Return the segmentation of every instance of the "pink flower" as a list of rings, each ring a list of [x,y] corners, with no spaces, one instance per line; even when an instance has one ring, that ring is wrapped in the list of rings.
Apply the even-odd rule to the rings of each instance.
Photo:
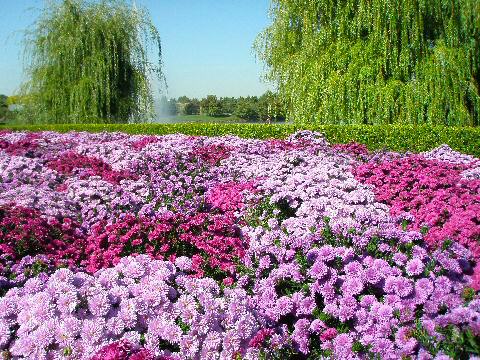
[[[133,240],[132,241],[132,245],[135,246],[141,245],[143,241],[141,241],[143,240],[138,238]]]
[[[320,335],[320,339],[322,342],[329,341],[333,339],[337,336],[338,333],[336,329],[334,328],[328,328]]]
[[[226,286],[230,286],[234,283],[234,279],[232,277],[228,277],[223,279],[223,284]]]
[[[127,360],[129,354],[131,350],[131,344],[126,340],[122,340],[117,342],[110,344],[104,347],[95,354],[90,360]]]
[[[250,340],[249,345],[250,347],[259,348],[263,345],[266,340],[274,333],[273,329],[268,329],[264,328],[259,330],[254,337]]]

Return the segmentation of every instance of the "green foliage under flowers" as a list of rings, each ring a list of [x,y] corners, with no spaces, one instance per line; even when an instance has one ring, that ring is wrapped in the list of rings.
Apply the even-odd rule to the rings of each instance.
[[[267,197],[249,210],[246,215],[245,220],[248,225],[253,227],[260,226],[267,228],[269,228],[267,221],[271,218],[276,218],[280,222],[294,215],[294,211],[289,208],[288,204],[284,201],[277,203],[271,203],[271,198]]]
[[[0,126],[0,130],[4,129],[32,131],[55,131],[60,132],[77,131],[100,132],[106,131],[121,132],[132,134],[141,134],[162,135],[176,133],[199,136],[209,136],[236,135],[243,138],[256,138],[260,139],[273,138],[285,138],[299,130],[310,130],[324,133],[329,143],[348,143],[353,141],[364,144],[371,150],[387,149],[394,151],[408,151],[417,152],[430,150],[442,144],[447,144],[455,150],[480,157],[480,128],[460,127],[397,125],[319,125],[303,126],[291,124],[274,124],[270,125],[262,124],[201,124],[183,123],[181,124],[74,124],[12,125]]]
[[[431,354],[437,354],[441,352],[449,356],[453,359],[465,360],[470,359],[471,355],[480,355],[480,338],[475,336],[470,330],[460,331],[455,327],[451,325],[443,328],[437,328],[436,331],[442,336],[442,340],[429,335],[425,329],[421,325],[418,321],[416,328],[412,333],[411,336],[417,339]]]

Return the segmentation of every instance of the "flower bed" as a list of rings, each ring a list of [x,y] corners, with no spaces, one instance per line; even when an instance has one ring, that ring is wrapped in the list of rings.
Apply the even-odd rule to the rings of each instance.
[[[0,134],[0,352],[4,358],[58,359],[218,359],[333,358],[338,359],[465,358],[480,353],[480,265],[480,199],[479,160],[444,147],[420,154],[382,152],[370,153],[362,144],[330,145],[319,133],[299,132],[284,140],[248,140],[235,137],[147,136],[116,133],[16,133],[5,131]]]

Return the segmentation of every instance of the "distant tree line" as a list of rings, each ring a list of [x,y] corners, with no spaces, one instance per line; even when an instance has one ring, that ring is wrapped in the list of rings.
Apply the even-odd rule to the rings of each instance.
[[[164,96],[160,99],[159,108],[160,114],[164,116],[187,115],[204,115],[214,117],[236,116],[247,121],[255,121],[272,122],[285,120],[285,112],[283,104],[278,95],[270,91],[268,91],[261,96],[233,97],[218,97],[214,95],[209,95],[203,99],[189,98],[186,96],[182,96],[177,99],[173,98],[169,99]]]
[[[11,105],[10,100],[9,102],[10,98],[8,96],[1,94],[0,95],[0,123],[4,123],[5,122],[11,117],[12,113],[9,109],[9,105]]]
[[[10,123],[18,121],[19,114],[21,111],[25,102],[25,97],[20,96],[16,95],[8,96],[0,93],[0,124],[5,123]]]

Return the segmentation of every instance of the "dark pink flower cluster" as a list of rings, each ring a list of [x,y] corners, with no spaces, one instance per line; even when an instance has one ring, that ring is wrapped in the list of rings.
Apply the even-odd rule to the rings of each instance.
[[[180,226],[180,232],[177,238],[186,243],[192,245],[206,255],[195,269],[195,259],[192,259],[193,263],[193,270],[199,275],[204,275],[203,267],[217,269],[233,274],[235,271],[236,265],[244,256],[247,245],[247,239],[242,238],[237,224],[238,220],[233,211],[226,211],[228,212],[218,214],[212,213],[198,213],[192,216],[187,217]],[[197,257],[197,262],[201,259]]]
[[[249,346],[256,348],[261,348],[261,347],[266,345],[266,342],[274,333],[273,329],[265,328],[259,330],[256,334],[250,341]]]
[[[134,349],[132,345],[126,340],[120,340],[122,341],[115,342],[105,346],[94,355],[90,360],[154,360],[158,358],[150,351],[146,349]],[[160,357],[159,360],[168,360],[168,357]]]
[[[235,262],[244,257],[246,244],[240,236],[238,221],[233,210],[220,213],[200,212],[193,215],[174,214],[169,212],[153,217],[146,216],[140,217],[127,213],[111,225],[103,221],[94,225],[89,236],[84,236],[77,223],[68,218],[60,219],[42,217],[39,212],[33,209],[11,206],[0,206],[0,251],[14,261],[29,255],[44,254],[56,264],[67,264],[71,266],[84,265],[89,272],[116,265],[121,258],[129,255],[148,254],[153,258],[175,260],[178,253],[192,257],[191,271],[198,277],[217,269],[225,273],[222,277],[235,273]],[[232,281],[228,277],[225,284]]]
[[[37,139],[42,137],[37,133],[28,133],[24,138],[18,141],[11,143],[7,141],[3,140],[0,141],[0,149],[4,149],[8,154],[17,156],[36,157],[36,151],[38,147]]]
[[[420,230],[425,226],[429,227],[425,239],[432,246],[439,246],[447,239],[457,241],[471,250],[476,258],[480,258],[480,180],[470,180],[462,179],[461,172],[466,169],[469,165],[448,163],[434,160],[428,160],[418,154],[401,159],[377,163],[371,162],[361,165],[353,171],[358,180],[375,186],[376,199],[390,205],[390,213],[397,216],[407,212],[414,216],[410,227],[416,230]]]
[[[88,254],[88,258],[83,262],[88,272],[94,272],[102,268],[108,267],[117,264],[120,260],[122,256],[126,256],[130,254],[147,254],[154,258],[161,259],[175,246],[174,230],[178,224],[178,216],[168,213],[155,217],[137,217],[132,214],[127,214],[112,224],[107,224],[103,221],[99,222],[92,226],[91,233],[87,239],[86,253]]]
[[[147,146],[147,145],[158,142],[159,141],[158,137],[154,136],[146,136],[144,137],[143,137],[139,140],[132,142],[131,145],[135,150],[140,150]]]
[[[137,178],[127,170],[119,171],[112,170],[111,166],[100,159],[79,154],[72,151],[69,151],[64,153],[57,159],[49,161],[47,165],[50,169],[56,170],[58,172],[65,175],[71,175],[75,173],[75,171],[81,171],[80,178],[87,178],[90,176],[99,176],[103,179],[112,183],[119,183],[121,180],[131,178]]]
[[[173,214],[169,212],[153,217],[137,217],[131,214],[127,214],[113,224],[107,225],[103,222],[99,222],[92,227],[92,234],[86,239],[86,259],[84,263],[88,272],[94,272],[99,269],[115,265],[119,262],[121,258],[129,255],[146,254],[156,259],[168,259],[174,261],[178,253],[192,258],[192,271],[198,276],[202,276],[211,269],[219,269],[233,274],[235,267],[234,260],[241,259],[244,255],[245,244],[241,238],[236,224],[237,220],[232,211],[223,213],[218,214],[210,213],[198,213],[194,215]]]
[[[68,151],[58,158],[54,160],[49,161],[47,165],[50,169],[53,169],[60,173],[67,175],[72,175],[76,169],[91,169],[95,173],[101,173],[107,170],[111,170],[110,166],[101,160],[99,159],[78,154],[72,151]]]
[[[57,264],[64,263],[71,265],[79,262],[83,253],[84,238],[77,223],[68,218],[61,219],[51,218],[47,219],[41,216],[41,213],[35,210],[16,206],[5,205],[0,207],[0,253],[5,254],[13,260],[18,260],[25,256],[30,255],[45,254]]]
[[[244,192],[247,191],[251,192],[255,192],[255,186],[253,182],[238,183],[236,182],[227,182],[229,183],[220,184],[212,188],[208,193],[206,199],[207,203],[211,205],[213,208],[218,209],[224,212],[227,211],[231,211],[243,209],[245,205],[244,201]]]
[[[222,160],[227,158],[230,156],[231,148],[222,144],[218,145],[219,144],[214,144],[208,145],[201,146],[195,149],[189,154],[192,159],[197,159],[207,164],[212,165],[218,164]]]
[[[366,155],[369,153],[367,148],[366,145],[354,142],[350,142],[352,143],[342,144],[336,144],[332,145],[333,150],[337,150],[351,154],[356,156],[361,155]]]

